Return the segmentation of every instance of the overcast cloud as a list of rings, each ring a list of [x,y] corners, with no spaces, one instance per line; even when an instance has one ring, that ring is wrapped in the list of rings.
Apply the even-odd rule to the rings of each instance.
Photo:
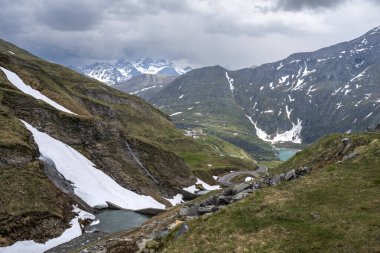
[[[218,64],[236,69],[278,60],[294,52],[315,50],[319,48],[358,37],[373,28],[380,25],[380,0],[374,0],[258,0],[79,0],[0,0],[0,38],[11,42],[43,58],[67,65],[77,65],[99,61],[109,61],[125,56],[131,59],[147,56],[171,59],[182,66],[189,65],[196,67]]]

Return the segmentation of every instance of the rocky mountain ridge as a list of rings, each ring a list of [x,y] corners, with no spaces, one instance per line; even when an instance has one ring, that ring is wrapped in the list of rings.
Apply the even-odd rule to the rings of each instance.
[[[202,127],[211,132],[217,132],[221,138],[228,139],[238,146],[245,147],[235,139],[246,131],[252,132],[261,140],[271,144],[280,143],[310,143],[324,135],[335,132],[341,132],[360,131],[380,121],[380,27],[377,27],[356,39],[321,49],[314,52],[297,53],[277,62],[266,64],[252,68],[230,71],[218,66],[194,70],[178,78],[150,99],[152,103],[169,114],[177,125],[182,128]],[[225,97],[223,109],[216,110],[210,99],[220,100]],[[221,119],[210,128],[210,122],[206,122],[206,118],[202,120],[202,115]],[[227,125],[232,125],[226,134]],[[249,124],[245,130],[240,127]]]
[[[191,67],[182,68],[178,67],[172,62],[166,59],[154,59],[147,57],[135,61],[131,61],[126,58],[122,58],[118,60],[114,63],[104,62],[98,62],[88,65],[77,67],[73,67],[73,69],[82,73],[97,80],[107,84],[112,85],[129,80],[134,77],[139,75],[146,74],[154,75],[171,76],[178,76],[183,74],[191,70]]]

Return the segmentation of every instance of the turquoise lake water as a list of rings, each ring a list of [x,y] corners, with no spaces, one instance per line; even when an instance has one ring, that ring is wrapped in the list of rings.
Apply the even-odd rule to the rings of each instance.
[[[281,161],[285,161],[289,159],[296,154],[299,150],[283,148],[281,148],[276,151],[278,152],[277,156]]]
[[[105,209],[95,214],[96,219],[100,221],[100,223],[95,225],[90,226],[86,226],[85,230],[89,231],[95,229],[99,230],[99,231],[108,233],[112,233],[139,226],[151,217],[151,216],[146,215],[130,211],[120,210]]]

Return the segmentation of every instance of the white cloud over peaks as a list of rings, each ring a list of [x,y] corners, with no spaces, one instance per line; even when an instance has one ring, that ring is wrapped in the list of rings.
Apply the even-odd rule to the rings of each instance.
[[[112,60],[124,56],[133,59],[146,56],[166,58],[196,67],[208,65],[228,65],[234,68],[246,67],[276,60],[295,52],[313,50],[359,36],[379,24],[378,14],[380,10],[379,0],[341,0],[335,1],[323,0],[319,1],[309,0],[197,0],[112,0],[108,1],[94,0],[77,1],[71,0],[42,1],[38,0],[20,1],[0,0],[0,37],[16,44],[38,55],[62,64],[81,64],[95,61]]]

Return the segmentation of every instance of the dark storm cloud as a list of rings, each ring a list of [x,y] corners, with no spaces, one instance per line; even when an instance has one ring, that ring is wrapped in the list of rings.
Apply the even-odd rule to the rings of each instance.
[[[217,64],[238,67],[249,66],[278,59],[296,51],[309,50],[344,40],[353,38],[378,24],[379,0],[340,0],[334,1],[266,0],[108,0],[0,0],[0,38],[14,43],[41,57],[66,65],[71,64],[75,65],[97,61],[109,61],[124,56],[132,59],[146,56],[167,58],[195,66],[213,65]]]
[[[291,11],[299,11],[305,9],[316,9],[334,7],[338,6],[343,3],[347,1],[348,0],[280,0],[278,3],[278,8],[280,8]]]
[[[99,2],[89,0],[85,1],[67,0],[56,0],[54,1],[42,1],[38,4],[39,8],[35,10],[35,15],[38,22],[45,25],[57,30],[66,31],[81,31],[90,29],[103,20],[103,11],[105,1]]]

